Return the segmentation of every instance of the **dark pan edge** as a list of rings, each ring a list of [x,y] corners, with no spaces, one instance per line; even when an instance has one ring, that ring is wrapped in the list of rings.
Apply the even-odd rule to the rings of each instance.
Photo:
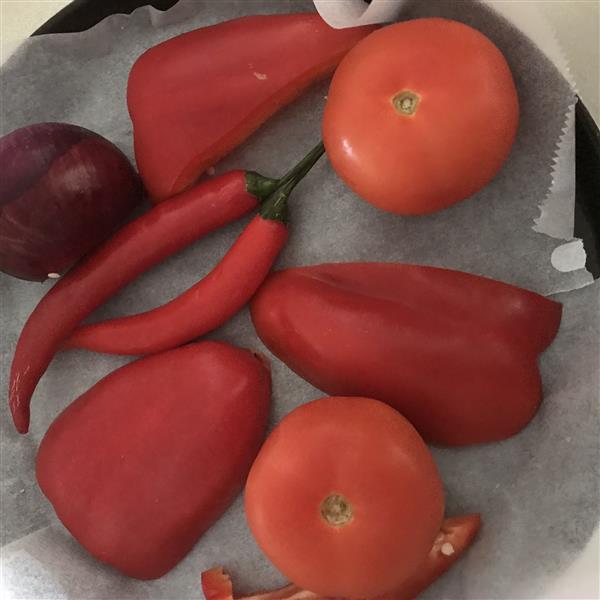
[[[587,267],[595,279],[600,277],[600,129],[579,97],[576,107],[576,193],[575,216],[575,236],[583,239],[587,255]],[[176,4],[177,0],[104,0],[100,2],[92,0],[74,0],[32,34],[37,35],[55,33],[63,33],[83,31],[93,26],[109,15],[117,13],[128,14],[140,6],[151,5],[160,10],[166,10]]]
[[[583,239],[587,257],[586,266],[596,279],[600,277],[600,130],[580,98],[576,106],[576,179],[575,236]]]
[[[55,15],[34,32],[32,36],[54,33],[67,33],[83,31],[92,27],[111,14],[129,14],[141,6],[151,5],[160,10],[169,10],[178,0],[103,0],[99,1],[89,0],[74,0]]]

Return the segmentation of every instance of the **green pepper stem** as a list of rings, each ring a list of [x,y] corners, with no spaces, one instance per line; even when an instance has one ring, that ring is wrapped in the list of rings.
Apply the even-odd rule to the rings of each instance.
[[[277,188],[269,196],[260,207],[259,212],[262,218],[269,220],[276,220],[286,224],[287,222],[287,201],[291,192],[310,170],[319,159],[326,152],[322,141],[320,142],[294,167],[285,175],[280,179]]]
[[[321,141],[298,163],[287,173],[283,177],[279,179],[277,188],[280,188],[291,180],[294,180],[298,175],[300,179],[305,176],[312,167],[325,152],[323,142]]]
[[[298,175],[304,176],[309,171],[305,171],[306,165],[309,165],[309,169],[324,152],[324,148],[322,142],[314,148],[298,163],[287,173],[279,179],[270,178],[253,171],[246,171],[246,190],[261,201],[265,200],[273,193]]]
[[[279,180],[270,178],[253,171],[248,171],[245,173],[246,189],[248,193],[256,197],[259,201],[263,201],[277,189],[279,185]]]

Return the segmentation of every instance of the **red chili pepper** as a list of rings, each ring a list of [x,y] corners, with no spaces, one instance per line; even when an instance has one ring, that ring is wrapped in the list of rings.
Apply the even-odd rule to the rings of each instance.
[[[300,95],[308,86],[330,74],[348,51],[361,39],[373,31],[374,26],[336,30],[330,27],[315,13],[284,15],[262,15],[239,18],[189,32],[164,42],[146,51],[133,66],[129,79],[127,94],[129,111],[133,122],[136,162],[145,185],[154,200],[160,201],[189,187],[199,175],[242,142],[271,115]]]
[[[401,412],[429,442],[447,445],[463,445],[504,439],[520,431],[536,415],[542,392],[537,357],[555,337],[561,318],[561,305],[535,293],[489,279],[451,270],[412,265],[375,263],[321,264],[273,273],[263,284],[251,304],[252,319],[260,337],[273,353],[314,386],[332,395],[367,396],[386,402]]]
[[[65,275],[40,301],[25,324],[18,341],[11,369],[9,393],[9,404],[15,425],[19,432],[26,433],[29,427],[31,398],[38,382],[61,345],[77,325],[134,278],[191,243],[212,231],[238,219],[256,207],[258,203],[276,189],[297,176],[304,166],[302,161],[280,180],[269,179],[253,172],[234,171],[205,182],[172,198],[126,225],[96,251]]]
[[[40,487],[69,531],[93,556],[132,577],[147,579],[160,577],[178,563],[237,496],[263,440],[268,421],[271,392],[270,372],[265,361],[251,352],[225,343],[209,341],[187,346],[132,362],[106,376],[66,408],[51,425],[41,442],[36,461],[36,474]]]
[[[418,571],[395,592],[379,597],[374,600],[413,600],[422,592],[447,571],[464,553],[472,543],[480,528],[481,522],[480,515],[475,514],[453,518],[445,519],[440,532],[425,562]],[[229,576],[219,567],[202,573],[201,578],[202,589],[206,600],[234,600],[232,584]],[[277,590],[236,599],[238,600],[329,600],[314,593],[300,588],[292,584]]]
[[[324,152],[323,145],[319,144],[302,160],[302,170],[279,189],[262,205],[259,215],[252,220],[219,264],[203,279],[178,297],[158,308],[135,315],[106,321],[77,328],[65,343],[64,348],[83,348],[99,352],[135,355],[153,353],[169,349],[203,335],[225,323],[248,302],[268,274],[288,238],[288,230],[286,224],[286,201],[291,191]]]

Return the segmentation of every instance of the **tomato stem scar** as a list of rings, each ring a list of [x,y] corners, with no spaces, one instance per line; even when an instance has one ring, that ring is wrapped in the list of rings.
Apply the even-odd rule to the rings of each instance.
[[[321,515],[328,524],[335,527],[340,527],[351,521],[353,514],[352,508],[348,500],[341,495],[337,494],[331,494],[324,499],[320,506]]]
[[[402,115],[411,116],[416,112],[420,99],[420,97],[415,93],[409,90],[404,90],[396,94],[392,99],[392,103],[397,112]]]

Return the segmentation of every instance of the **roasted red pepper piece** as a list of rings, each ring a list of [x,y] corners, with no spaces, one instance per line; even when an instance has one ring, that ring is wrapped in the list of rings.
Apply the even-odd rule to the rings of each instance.
[[[504,439],[518,432],[534,417],[541,399],[541,384],[537,358],[555,336],[561,319],[561,305],[532,292],[489,279],[450,270],[411,265],[374,263],[320,265],[280,271],[270,276],[254,298],[251,306],[252,318],[258,334],[271,351],[301,376],[321,390],[333,395],[368,396],[387,402],[409,419],[425,439],[436,444],[463,445]]]
[[[425,562],[419,570],[397,591],[374,600],[413,600],[422,592],[447,571],[462,555],[471,544],[480,528],[481,520],[479,514],[473,514],[444,520],[441,530]],[[206,600],[234,600],[231,580],[222,568],[216,568],[202,573],[201,579],[202,587]],[[292,584],[278,590],[236,599],[239,600],[328,600],[318,595],[298,587]]]
[[[241,309],[250,299],[268,274],[288,238],[285,209],[287,198],[292,190],[324,152],[323,144],[319,144],[299,164],[299,171],[261,206],[260,214],[253,219],[218,265],[202,280],[168,303],[155,309],[135,315],[106,321],[78,328],[65,343],[64,348],[83,348],[100,352],[135,355],[153,353],[169,349],[203,335],[223,324]]]
[[[38,482],[64,524],[78,541],[95,557],[132,577],[143,579],[160,577],[181,560],[201,535],[224,511],[240,491],[265,434],[268,418],[271,391],[270,372],[264,361],[247,350],[212,341],[187,346],[130,363],[104,378],[73,403],[53,422],[41,443],[36,464]]]
[[[366,27],[336,30],[330,27],[315,13],[284,15],[264,15],[243,17],[192,31],[164,42],[146,51],[135,63],[130,74],[127,93],[129,111],[133,122],[136,162],[145,185],[154,200],[159,201],[188,188],[206,170],[243,141],[270,116],[297,97],[312,83],[329,75],[348,51],[374,28]]]

